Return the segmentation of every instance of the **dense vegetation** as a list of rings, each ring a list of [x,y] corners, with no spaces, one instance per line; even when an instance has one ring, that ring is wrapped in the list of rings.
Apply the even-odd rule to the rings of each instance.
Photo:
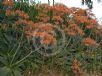
[[[92,73],[96,75],[102,76],[102,31],[93,14],[87,10],[85,10],[78,8],[69,8],[62,4],[55,4],[54,6],[50,6],[47,4],[35,4],[31,6],[25,3],[16,3],[12,1],[14,0],[7,1],[9,0],[4,0],[4,1],[0,3],[0,76],[31,76],[35,74],[37,74],[35,76],[41,72],[49,72],[49,70],[53,70],[55,71],[64,74],[61,76],[65,76],[67,74],[70,76],[82,76],[84,72],[86,72],[90,74]]]

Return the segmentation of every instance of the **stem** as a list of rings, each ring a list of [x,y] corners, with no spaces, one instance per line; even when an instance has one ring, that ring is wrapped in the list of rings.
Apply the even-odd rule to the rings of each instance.
[[[40,47],[34,51],[32,51],[27,55],[23,58],[14,64],[15,65],[17,65],[23,61],[30,56],[30,55],[38,50],[39,50]]]
[[[20,60],[13,65],[16,65],[20,63],[30,56],[33,52],[32,50],[30,53]]]
[[[23,33],[21,36],[20,42],[16,50],[15,54],[14,54],[10,64],[12,64],[12,62],[13,62],[15,58],[17,53],[18,53],[21,43],[21,42],[23,38]],[[12,50],[13,50],[13,49],[12,48]]]
[[[18,53],[19,49],[21,43],[19,43],[18,47],[14,55],[13,56],[13,57],[10,64],[12,64],[12,62],[13,62],[15,58],[17,53]]]
[[[50,5],[50,0],[48,0],[48,5]]]
[[[70,40],[69,38],[68,42],[65,47],[64,50],[67,48],[70,43],[72,38],[70,36]]]
[[[53,7],[54,5],[54,0],[53,1]]]

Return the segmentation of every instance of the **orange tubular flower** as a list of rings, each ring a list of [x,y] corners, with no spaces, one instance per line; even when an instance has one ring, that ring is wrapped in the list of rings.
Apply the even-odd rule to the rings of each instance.
[[[82,41],[83,44],[87,46],[90,46],[97,45],[96,41],[90,38],[84,38]]]

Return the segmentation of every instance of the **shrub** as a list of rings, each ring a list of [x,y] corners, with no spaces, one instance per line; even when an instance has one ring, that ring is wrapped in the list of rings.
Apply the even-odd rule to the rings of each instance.
[[[93,71],[97,71],[101,73],[102,56],[101,55],[102,51],[100,50],[102,49],[101,44],[102,46],[101,37],[102,39],[101,33],[101,29],[99,29],[99,25],[96,20],[96,19],[91,18],[92,16],[93,15],[89,16],[89,13],[85,10],[78,8],[69,8],[62,4],[55,4],[54,6],[50,6],[46,4],[38,4],[31,6],[29,6],[25,3],[15,3],[7,1],[6,3],[0,4],[0,14],[1,19],[0,22],[0,51],[0,74],[3,76],[19,76],[23,75],[23,73],[27,71],[31,73],[33,73],[36,71],[40,72],[43,68],[43,66],[47,67],[49,69],[54,69],[64,73],[69,73],[69,72],[80,75],[86,70],[89,72]],[[1,13],[1,12],[5,12],[3,13]]]

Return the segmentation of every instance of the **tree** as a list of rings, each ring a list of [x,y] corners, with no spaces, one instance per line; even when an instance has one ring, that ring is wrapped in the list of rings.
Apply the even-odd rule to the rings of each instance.
[[[48,0],[48,5],[50,5],[50,0]],[[54,7],[54,2],[56,1],[53,0],[53,5]]]
[[[54,5],[54,0],[53,1],[53,7]]]
[[[48,0],[48,5],[50,5],[50,0]]]
[[[82,0],[82,5],[86,4],[89,8],[90,9],[94,8],[93,7],[93,1],[91,0]],[[97,2],[101,2],[101,0],[97,0]]]

